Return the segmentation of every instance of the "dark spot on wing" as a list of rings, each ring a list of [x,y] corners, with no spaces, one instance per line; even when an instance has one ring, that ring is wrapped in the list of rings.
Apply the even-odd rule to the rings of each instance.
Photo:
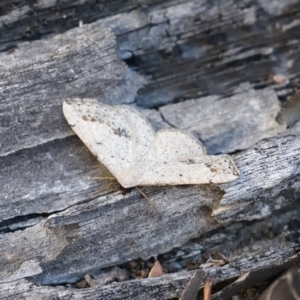
[[[188,160],[180,161],[180,162],[188,165],[192,164],[196,164],[197,162],[195,160],[191,159],[186,159]]]
[[[189,159],[187,160],[188,164],[195,164],[196,163],[195,160],[191,159]]]
[[[205,163],[206,167],[209,168],[212,173],[218,173],[218,170],[210,164],[209,163]]]
[[[124,137],[130,139],[130,136],[125,129],[121,129],[120,127],[117,129],[113,129],[113,133],[121,137],[123,136]]]
[[[83,115],[85,116],[82,116],[82,118],[84,121],[88,121],[88,120],[87,116]]]

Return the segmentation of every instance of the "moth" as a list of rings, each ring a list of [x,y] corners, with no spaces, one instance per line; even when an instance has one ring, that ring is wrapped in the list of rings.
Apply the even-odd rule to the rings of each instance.
[[[63,113],[68,123],[79,137],[96,157],[111,173],[124,188],[153,185],[176,185],[222,183],[232,181],[238,178],[239,174],[232,158],[227,155],[207,155],[205,148],[198,140],[191,135],[178,129],[168,129],[155,132],[150,123],[136,110],[127,106],[110,106],[91,99],[71,99],[63,102]]]

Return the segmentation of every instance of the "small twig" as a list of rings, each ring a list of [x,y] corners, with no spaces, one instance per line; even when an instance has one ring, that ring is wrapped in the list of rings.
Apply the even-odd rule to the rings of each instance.
[[[210,278],[207,278],[204,285],[204,289],[203,294],[204,292],[203,299],[204,300],[210,300],[211,298],[211,287],[212,283]]]
[[[94,281],[89,274],[86,274],[84,278],[88,285],[91,287],[95,285]]]

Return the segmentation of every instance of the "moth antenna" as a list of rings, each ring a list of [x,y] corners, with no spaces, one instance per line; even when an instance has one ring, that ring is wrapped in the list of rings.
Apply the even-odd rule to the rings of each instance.
[[[106,189],[114,183],[112,182],[111,182],[107,184],[102,188],[96,191],[89,194],[90,195],[92,195],[100,192]]]

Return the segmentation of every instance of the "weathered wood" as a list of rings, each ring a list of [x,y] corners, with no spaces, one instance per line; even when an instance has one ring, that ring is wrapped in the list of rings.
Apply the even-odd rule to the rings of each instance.
[[[298,192],[300,187],[299,166],[299,154],[297,154],[300,147],[300,139],[299,135],[300,121],[292,130],[284,132],[280,137],[275,137],[268,141],[264,140],[253,147],[245,151],[234,157],[242,175],[241,177],[234,182],[220,186],[227,192],[219,203],[220,206],[211,214],[220,222],[225,222],[231,220],[230,216],[235,216],[242,219],[246,218],[251,219],[260,218],[261,216],[270,214],[274,210],[279,209],[286,204],[299,198]],[[248,180],[241,184],[243,176]],[[247,214],[251,205],[251,217]],[[287,150],[282,149],[288,145]],[[253,166],[257,163],[257,169]],[[281,148],[282,152],[276,151]],[[240,165],[239,161],[244,163]],[[240,188],[236,189],[237,185]],[[230,211],[229,215],[226,214]]]
[[[169,272],[177,272],[186,268],[191,269],[196,268],[200,265],[207,267],[213,265],[218,265],[222,266],[229,262],[233,261],[237,262],[250,255],[257,256],[271,246],[274,247],[282,246],[293,247],[295,251],[299,251],[299,234],[298,230],[300,209],[298,200],[283,211],[274,212],[269,216],[254,222],[241,221],[232,223],[222,227],[219,227],[212,231],[207,232],[183,245],[179,248],[175,248],[170,251],[159,256],[165,270]]]
[[[255,5],[249,1],[222,1],[215,5],[211,5],[206,1],[190,1],[160,9],[149,11],[149,24],[146,25],[139,20],[146,20],[145,13],[134,23],[139,25],[134,30],[131,26],[129,32],[120,31],[118,21],[115,30],[117,36],[121,32],[118,42],[119,55],[128,61],[141,73],[150,75],[152,80],[139,92],[140,96],[137,101],[139,105],[150,107],[158,106],[183,99],[196,98],[203,95],[228,94],[233,93],[239,83],[250,82],[256,87],[276,84],[270,78],[271,73],[286,75],[286,81],[278,87],[281,95],[291,92],[286,87],[299,85],[299,77],[291,57],[299,57],[297,35],[298,19],[293,15],[300,10],[297,1],[292,0],[274,9],[275,4],[271,2],[260,1]],[[117,20],[128,17],[120,15]],[[283,49],[289,49],[288,55]],[[282,40],[286,41],[283,46]],[[103,23],[108,24],[105,19]]]
[[[299,287],[300,281],[300,275],[299,277],[300,271],[299,266],[292,266],[288,271],[283,274],[273,283],[269,286],[259,298],[258,300],[264,300],[276,298],[279,299],[283,298],[291,299],[295,300],[300,297]]]
[[[110,1],[100,2],[92,0],[71,1],[67,0],[62,0],[58,2],[53,0],[39,0],[32,2],[20,1],[2,0],[0,4],[1,14],[0,18],[1,22],[0,29],[1,38],[0,45],[0,49],[11,51],[21,43],[25,41],[30,41],[57,34],[63,33],[68,30],[79,26],[80,20],[85,24],[90,23],[100,18],[111,16],[124,12],[132,11],[147,2],[143,0],[117,1]]]
[[[61,102],[63,95],[76,95],[93,96],[109,103],[123,103],[133,98],[143,79],[128,71],[124,65],[115,58],[113,37],[108,33],[98,34],[101,30],[97,23],[81,28],[77,28],[55,39],[39,41],[32,45],[28,44],[19,47],[18,52],[11,54],[5,65],[8,72],[6,82],[23,82],[19,85],[25,85],[21,93],[17,88],[2,104],[3,116],[9,120],[0,134],[2,141],[2,154],[36,145],[74,134],[66,124],[61,111]],[[3,184],[2,195],[0,203],[3,212],[0,217],[1,221],[23,216],[60,211],[85,199],[86,195],[80,193],[84,189],[89,192],[95,191],[97,183],[89,180],[89,178],[106,174],[102,166],[77,142],[73,139],[60,142],[55,142],[36,148],[29,149],[15,155],[0,158],[2,166],[0,173]],[[219,100],[215,106],[220,106],[218,111],[222,111],[226,108],[229,112],[234,110],[240,97],[245,97],[239,106],[242,114],[238,114],[237,119],[229,118],[223,128],[224,134],[220,135],[219,130],[212,130],[205,119],[197,125],[203,136],[208,136],[211,141],[219,141],[219,145],[213,149],[208,139],[204,141],[212,153],[225,152],[221,148],[226,146],[221,143],[220,138],[230,141],[235,147],[227,147],[227,150],[240,149],[258,141],[263,136],[273,134],[281,129],[274,119],[279,109],[278,102],[272,89],[255,92],[251,90],[245,93]],[[186,104],[173,105],[161,109],[163,116],[153,110],[141,110],[150,120],[156,129],[167,127],[169,118],[178,114],[176,107],[184,105],[190,107],[191,111],[200,112],[200,105],[206,104],[202,111],[212,111],[213,105],[206,99],[200,99],[196,102],[190,101]],[[69,75],[61,75],[71,63],[73,69],[83,73],[88,72],[82,80],[76,79],[71,90],[67,88],[71,80]],[[54,77],[48,72],[51,49],[66,49],[64,56],[52,60],[53,68],[57,69]],[[261,119],[254,117],[256,110],[249,116],[248,96],[252,97],[251,106],[262,107],[264,102],[269,103],[272,114],[266,109],[260,112]],[[14,71],[22,67],[28,71],[27,76],[42,77],[35,87],[22,75]],[[184,124],[179,123],[178,127],[182,129],[195,128],[195,116],[187,115]],[[29,66],[40,66],[37,71],[29,67],[27,55],[29,51],[38,55]],[[217,113],[207,122],[217,124],[220,128],[222,121]],[[77,46],[67,47],[63,46],[64,41],[68,42],[76,36]],[[102,59],[102,46],[108,43],[109,54]],[[87,58],[82,54],[82,48],[86,46],[86,35],[89,43]],[[233,136],[230,134],[231,128],[241,128],[240,133]],[[57,81],[64,77],[67,82],[56,89]],[[242,125],[249,117],[252,127],[248,128]],[[250,141],[245,142],[245,138],[253,131]],[[37,85],[45,96],[40,98],[40,92],[36,91]],[[96,56],[99,65],[92,64]],[[96,78],[101,76],[99,84],[95,82]],[[121,74],[109,73],[113,69]],[[98,69],[104,63],[106,69]],[[4,89],[13,89],[6,85]],[[14,123],[13,119],[21,119]],[[42,54],[40,48],[45,50]],[[29,94],[23,92],[27,89]],[[12,122],[14,126],[8,126]],[[101,183],[102,187],[107,183]]]
[[[56,297],[66,299],[122,299],[126,300],[137,299],[170,299],[179,298],[185,287],[188,283],[194,272],[181,272],[173,274],[168,274],[160,277],[116,283],[104,287],[97,285],[97,281],[94,280],[95,286],[84,289],[77,289],[70,287],[56,286],[58,287],[42,286],[37,286],[25,279],[15,279],[11,281],[8,280],[0,283],[0,296],[5,299],[9,299],[16,296],[16,290],[19,295],[23,295],[30,299],[52,299]],[[292,255],[293,251],[287,248],[282,247],[280,248],[272,249],[261,254],[258,261],[255,257],[247,257],[239,264],[235,263],[231,263],[222,268],[218,267],[211,267],[203,270],[205,277],[213,278],[216,283],[242,276],[246,269],[248,276],[243,280],[239,280],[240,282],[226,289],[224,293],[218,293],[212,298],[222,297],[221,299],[229,299],[234,293],[235,286],[239,284],[245,287],[251,285],[251,281],[254,277],[259,280],[264,280],[300,261],[299,255]],[[204,285],[199,282],[200,287]],[[271,262],[272,267],[269,266]]]
[[[198,270],[196,271],[195,271],[188,284],[182,293],[179,299],[180,300],[195,300],[200,289],[203,284],[205,273],[203,270]]]
[[[2,2],[0,8],[3,13],[2,20],[0,49],[8,49],[13,52],[13,47],[18,47],[24,40],[32,40],[51,34],[64,32],[79,25],[80,20],[85,24],[100,19],[102,24],[111,28],[117,36],[118,54],[141,73],[149,76],[151,80],[140,93],[138,104],[150,107],[183,99],[196,98],[203,95],[231,94],[241,82],[250,82],[256,87],[274,85],[280,95],[290,94],[295,86],[299,85],[299,73],[296,63],[299,59],[299,41],[298,37],[299,25],[299,4],[297,0],[285,1],[281,3],[261,0],[256,2],[245,0],[237,2],[232,0],[210,4],[210,1],[161,1],[157,0],[129,1],[101,1],[85,0],[70,4],[70,1],[43,1],[39,0],[30,3],[19,2],[17,7],[12,3]],[[286,81],[282,84],[277,84],[269,78],[271,73],[286,76]]]
[[[299,247],[299,221],[300,123],[276,136],[283,129],[274,120],[280,106],[275,93],[280,96],[290,94],[299,81],[299,69],[294,66],[299,59],[298,20],[299,4],[293,0],[280,3],[269,1],[232,1],[213,3],[206,1],[121,1],[81,1],[74,3],[48,0],[25,3],[2,2],[0,50],[8,49],[0,55],[1,66],[0,127],[0,180],[1,184],[0,205],[0,296],[12,300],[20,295],[32,299],[74,298],[107,299],[167,299],[179,297],[194,272],[181,272],[191,265],[196,269],[215,251],[228,255],[233,254],[236,259],[222,267],[208,267],[207,274],[219,282],[241,275],[241,271],[250,272],[265,269],[263,278],[257,277],[245,285],[233,285],[216,294],[226,299],[243,288],[271,276],[270,268],[279,266],[280,271],[288,267],[285,262],[295,262]],[[126,103],[138,107],[150,120],[156,130],[172,126],[190,131],[203,140],[210,153],[242,151],[233,155],[241,174],[237,181],[217,186],[159,187],[141,188],[162,211],[162,217],[134,189],[123,196],[116,182],[99,193],[93,193],[106,185],[108,181],[96,182],[89,178],[108,174],[68,127],[62,115],[61,102],[65,97],[92,97],[111,104]],[[106,268],[120,266],[124,269],[129,261],[159,256],[166,273],[179,272],[159,278],[126,281],[102,287],[97,285],[81,290],[66,286],[89,275],[108,272]],[[269,79],[271,73],[286,76],[286,81],[280,84]],[[209,121],[201,122],[202,112],[209,112]],[[221,119],[219,114],[212,115],[214,111],[223,111],[227,117]],[[116,57],[122,59],[138,73],[133,72]],[[80,21],[92,24],[78,27]],[[39,285],[53,283],[53,287]],[[231,129],[237,130],[234,135],[230,134]]]
[[[63,210],[90,197],[95,197],[95,195],[87,196],[103,187],[107,182],[102,182],[89,179],[101,175],[109,174],[105,169],[79,140],[77,137],[71,137],[65,140],[55,141],[36,147],[30,149],[26,149],[18,153],[4,157],[0,157],[1,164],[0,173],[0,177],[2,185],[0,201],[1,217],[2,225],[10,227],[10,225],[22,220],[14,219],[19,217],[26,216],[35,217],[37,214],[46,217],[51,213]],[[103,190],[102,195],[108,192]],[[7,222],[2,222],[5,220],[12,220]]]
[[[29,299],[66,299],[98,299],[133,300],[154,299],[158,300],[163,299],[172,299],[179,297],[181,292],[188,281],[192,273],[185,272],[182,274],[172,274],[161,277],[130,281],[110,285],[103,287],[94,286],[94,287],[83,289],[68,288],[61,286],[54,287],[46,286],[37,286],[24,279],[6,283],[0,285],[0,296],[7,299],[12,299],[17,295],[25,296]]]
[[[104,176],[108,174],[100,163],[95,159],[78,139],[74,137],[64,141],[57,141],[36,148],[25,150],[20,153],[0,158],[1,163],[0,176],[2,184],[0,203],[2,221],[22,216],[60,211],[70,206],[90,198],[89,194],[104,186],[107,182],[96,182],[89,179],[96,176]],[[242,174],[238,180],[221,187],[227,193],[222,197],[221,205],[226,206],[235,204],[235,208],[241,212],[248,209],[250,203],[255,202],[259,211],[265,207],[259,214],[266,215],[270,214],[273,209],[267,206],[280,208],[285,202],[287,198],[291,197],[288,202],[297,197],[296,192],[298,188],[297,179],[299,159],[299,126],[288,131],[277,138],[265,141],[234,157],[237,165]],[[190,195],[195,194],[198,187],[185,188],[187,200]],[[223,216],[226,210],[217,207],[213,214]],[[264,198],[269,199],[268,203],[263,204]],[[250,209],[250,214],[254,218],[254,211]],[[286,196],[282,193],[286,189]],[[168,200],[168,195],[163,197]],[[231,208],[231,213],[236,214]],[[108,191],[102,191],[102,195]],[[116,189],[117,185],[111,187]],[[273,197],[277,197],[275,202]]]
[[[297,92],[290,97],[288,97],[288,98],[277,117],[276,118],[280,124],[288,124],[288,126],[292,126],[297,122],[299,121],[300,115],[300,90],[297,91]]]
[[[281,272],[286,269],[299,263],[300,259],[299,254],[297,254],[285,260],[285,262],[279,261],[274,262],[265,268],[247,268],[252,270],[248,271],[246,267],[241,273],[238,279],[233,283],[224,288],[222,291],[215,293],[212,297],[212,299],[232,299],[233,296],[239,293],[239,291],[255,284],[263,282],[264,280]],[[273,248],[270,252],[264,254],[273,256],[272,255]],[[276,249],[275,251],[279,250],[280,253],[280,249]],[[258,257],[261,258],[261,256]]]
[[[121,62],[117,59],[115,51],[115,38],[109,31],[100,29],[99,24],[95,23],[81,28],[77,28],[52,38],[20,45],[12,54],[0,53],[0,59],[1,63],[0,74],[1,81],[0,86],[1,90],[0,103],[0,133],[1,145],[0,156],[45,143],[52,140],[66,137],[74,134],[68,126],[62,115],[62,100],[71,97],[79,96],[96,98],[112,104],[128,103],[133,101],[137,90],[142,85],[143,79],[131,71]]]
[[[228,153],[247,148],[254,145],[258,141],[266,137],[274,136],[285,129],[285,126],[281,126],[274,120],[280,110],[280,104],[274,91],[270,89],[265,89],[257,91],[251,89],[231,97],[222,99],[216,96],[211,96],[170,105],[163,106],[160,110],[165,121],[173,126],[187,131],[193,134],[198,138],[206,145],[208,153]]]
[[[59,192],[65,199],[69,197],[69,208],[59,213],[50,216],[46,221],[24,231],[6,235],[0,240],[2,268],[0,272],[0,279],[9,277],[26,261],[32,259],[41,266],[43,272],[37,277],[36,281],[43,284],[52,284],[77,280],[84,272],[120,264],[139,257],[147,258],[168,251],[185,243],[189,240],[218,226],[214,221],[223,222],[258,219],[265,217],[273,212],[290,204],[298,198],[299,187],[300,139],[291,138],[300,134],[300,127],[278,136],[263,141],[248,150],[235,156],[236,163],[241,172],[240,178],[234,182],[217,186],[163,187],[158,188],[152,187],[143,189],[159,209],[162,216],[140,197],[139,192],[133,191],[124,196],[118,191],[101,196],[93,195],[89,186],[82,184],[75,188],[74,178],[68,178],[70,186],[63,185],[65,190]],[[46,197],[44,205],[49,201],[56,200],[57,191],[53,196]],[[41,253],[32,251],[30,244],[35,244]],[[210,209],[213,209],[214,220],[211,219]],[[7,253],[16,258],[13,263]],[[12,204],[11,210],[16,209]],[[73,193],[80,193],[76,197]]]
[[[0,56],[2,63],[2,77],[1,130],[0,134],[1,142],[1,155],[38,145],[59,138],[63,138],[73,134],[62,117],[61,108],[62,99],[75,96],[92,97],[111,104],[117,104],[133,102],[137,91],[146,80],[129,70],[116,58],[114,38],[109,32],[101,29],[100,22],[81,28],[77,28],[53,39],[37,41],[33,44],[21,44],[14,53],[8,55],[3,52]],[[250,97],[249,107],[243,102],[238,106],[242,113],[238,115],[236,122],[230,119],[223,122],[223,128],[227,128],[226,136],[222,133],[218,138],[216,131],[221,125],[219,115],[215,113],[209,123],[216,128],[213,133],[206,120],[195,128],[194,116],[186,116],[185,124],[174,122],[176,106],[161,109],[165,119],[175,126],[195,132],[207,145],[209,153],[228,152],[242,149],[254,143],[263,137],[269,136],[280,130],[279,125],[275,122],[274,117],[279,110],[279,105],[273,90],[267,90],[256,95],[254,91],[222,100],[217,105],[220,111],[227,105],[228,116],[235,109],[240,97]],[[186,104],[193,110],[193,104],[197,107],[194,112],[200,117],[199,105],[205,105],[204,112],[212,112],[213,106],[211,99],[207,98],[192,104]],[[258,132],[245,142],[250,133],[245,129],[238,134],[232,135],[233,127],[236,134],[236,128],[246,128],[250,123],[252,132]],[[220,136],[227,139],[228,146],[220,141]],[[263,108],[257,116],[257,111],[262,107],[269,108],[270,113]],[[243,120],[247,119],[252,120],[245,124]],[[264,128],[264,132],[260,132],[259,128]],[[72,41],[72,47],[67,46]],[[18,88],[14,87],[17,81]]]

